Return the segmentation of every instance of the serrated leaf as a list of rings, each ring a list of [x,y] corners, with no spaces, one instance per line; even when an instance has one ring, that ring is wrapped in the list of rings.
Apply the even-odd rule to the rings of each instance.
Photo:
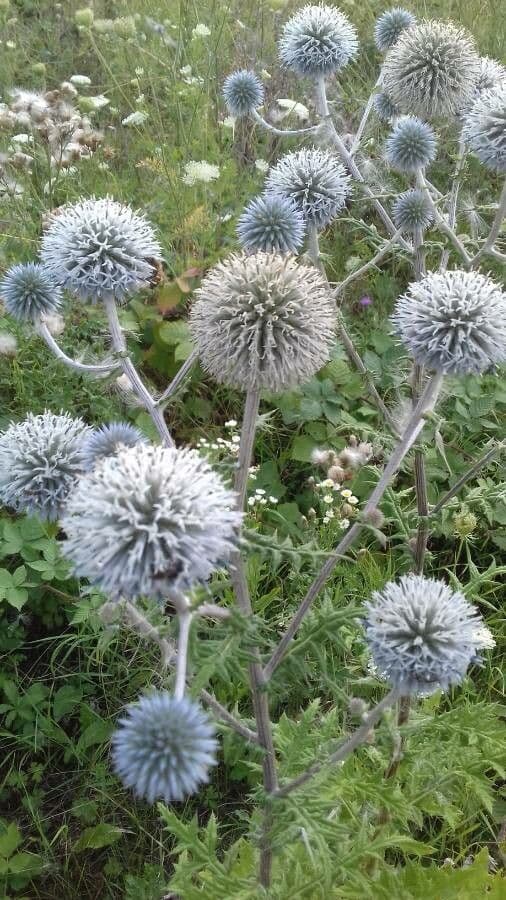
[[[98,849],[109,846],[119,840],[124,833],[124,829],[112,824],[104,823],[100,823],[85,829],[71,849],[76,853],[91,849]]]
[[[22,836],[16,823],[10,823],[0,835],[0,857],[9,858],[15,851],[22,841]]]
[[[77,704],[81,701],[83,694],[81,689],[73,685],[63,685],[55,694],[53,700],[53,717],[57,722],[74,709]]]

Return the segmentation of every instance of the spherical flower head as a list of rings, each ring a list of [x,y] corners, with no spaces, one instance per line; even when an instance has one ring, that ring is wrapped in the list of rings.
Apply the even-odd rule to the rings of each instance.
[[[475,95],[480,94],[493,88],[506,81],[506,67],[490,57],[480,57],[479,64],[479,74],[475,86]]]
[[[61,290],[47,269],[38,263],[15,264],[5,274],[0,284],[0,295],[4,303],[6,310],[11,316],[19,321],[34,323],[44,314],[53,314],[58,310],[61,304]]]
[[[235,509],[235,494],[226,488],[219,477],[196,451],[138,444],[108,457],[81,479],[69,499],[63,524],[67,537],[63,545],[64,554],[72,561],[76,575],[87,578],[114,600],[124,597],[130,599],[147,596],[162,600],[174,593],[191,589],[196,583],[205,581],[214,569],[223,563],[235,547],[241,516]]]
[[[373,102],[374,108],[379,120],[385,123],[390,124],[401,115],[401,113],[397,106],[393,103],[388,95],[384,92],[380,92],[375,95]]]
[[[38,515],[41,519],[54,520],[59,518],[64,508],[68,495],[83,471],[82,446],[91,429],[80,419],[75,419],[66,414],[57,415],[47,411],[40,415],[29,414],[23,421],[11,424],[0,436],[0,502],[19,511]]]
[[[60,284],[83,300],[94,303],[101,300],[113,298],[119,302],[127,301],[128,297],[147,285],[155,272],[156,260],[161,256],[161,249],[151,226],[143,215],[134,211],[128,206],[109,198],[90,198],[64,207],[53,216],[42,240],[41,258],[44,264]]]
[[[396,7],[386,11],[378,17],[375,24],[374,35],[376,45],[379,50],[383,52],[387,51],[396,43],[402,32],[416,23],[416,17],[410,12],[400,7]]]
[[[83,457],[83,466],[86,471],[91,471],[106,458],[116,455],[121,449],[147,443],[147,439],[138,428],[128,423],[114,422],[94,429],[83,445],[82,453]]]
[[[410,174],[426,168],[435,158],[437,144],[434,131],[428,124],[413,116],[401,116],[395,123],[385,145],[385,153],[388,163],[397,171]]]
[[[400,577],[399,582],[388,582],[381,591],[374,592],[371,601],[366,604],[367,612],[365,635],[377,672],[405,695],[420,692],[428,695],[439,689],[445,690],[461,682],[471,664],[480,661],[477,651],[485,646],[480,629],[484,628],[481,616],[462,594],[451,589],[443,581],[426,578],[420,575],[409,575]]]
[[[433,215],[431,205],[425,193],[416,189],[412,189],[400,194],[395,203],[393,209],[393,216],[396,227],[401,229],[406,232],[414,232],[427,229],[433,223]]]
[[[266,183],[267,191],[278,194],[294,202],[308,224],[322,230],[341,212],[351,191],[351,179],[342,165],[336,157],[327,151],[312,147],[290,153],[282,157],[275,167],[269,172]]]
[[[403,32],[388,53],[383,66],[385,90],[402,112],[427,118],[452,116],[463,108],[472,96],[479,73],[479,57],[473,41],[466,32],[450,23],[428,21],[412,26]]]
[[[206,714],[196,702],[188,698],[176,699],[167,692],[157,691],[142,697],[136,702],[128,705],[111,739],[113,767],[123,784],[151,804],[158,799],[168,802],[180,801],[197,792],[201,786],[209,782],[209,769],[217,764],[216,756],[217,744],[214,726]]]
[[[464,120],[463,136],[465,141],[481,162],[489,169],[498,173],[506,173],[506,80],[490,90],[483,92],[475,101],[467,113]]]
[[[506,295],[496,283],[481,273],[456,270],[441,274],[431,273],[421,281],[410,284],[406,293],[397,301],[393,320],[394,326],[404,344],[417,363],[433,371],[454,374],[480,373],[506,360]]]
[[[282,63],[302,76],[318,77],[334,73],[342,69],[358,52],[358,41],[355,29],[346,16],[338,8],[322,5],[307,5],[297,12],[285,25],[279,43],[279,53]]]
[[[246,116],[262,105],[264,101],[264,89],[262,83],[255,73],[249,70],[245,69],[231,73],[226,79],[223,86],[223,95],[228,109],[231,115],[237,118]]]
[[[266,194],[252,200],[248,205],[239,220],[237,230],[238,236],[242,246],[248,252],[262,251],[269,252],[288,252],[295,253],[301,248],[305,233],[305,224],[302,214],[294,201],[280,195],[272,194]]]
[[[328,359],[334,336],[336,315],[334,303],[324,280],[314,268],[298,264],[292,256],[259,252],[252,255],[235,255],[214,267],[202,282],[190,315],[190,327],[203,367],[219,382],[241,389],[264,389],[276,393],[306,382],[321,368]]]

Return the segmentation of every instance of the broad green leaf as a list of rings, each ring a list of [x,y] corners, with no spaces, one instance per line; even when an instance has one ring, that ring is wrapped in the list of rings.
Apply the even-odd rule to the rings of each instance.
[[[73,685],[63,685],[56,693],[53,700],[53,717],[57,722],[74,709],[77,704],[81,701],[83,695],[81,689]]]
[[[22,841],[22,836],[16,823],[10,823],[0,835],[0,857],[6,858],[10,858]]]
[[[124,833],[124,829],[108,823],[100,823],[85,829],[73,846],[73,851],[77,853],[90,849],[98,849],[109,846],[119,840]]]

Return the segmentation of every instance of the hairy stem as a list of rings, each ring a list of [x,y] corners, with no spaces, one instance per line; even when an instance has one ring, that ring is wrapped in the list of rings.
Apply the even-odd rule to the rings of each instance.
[[[188,656],[188,648],[190,629],[193,616],[189,609],[185,609],[178,612],[179,628],[176,663],[176,678],[174,690],[174,695],[175,699],[182,699],[184,696],[186,684]]]
[[[377,90],[383,84],[383,74],[381,71],[379,76],[369,97],[367,102],[350,150],[350,155],[353,156],[359,148],[361,140],[363,134],[371,112],[372,110]]]
[[[486,253],[493,249],[493,246],[501,230],[502,224],[506,215],[506,180],[505,178],[497,210],[489,233],[483,245],[476,255],[471,259],[469,264],[471,267],[475,266]]]
[[[466,268],[470,266],[472,261],[464,246],[459,239],[452,228],[447,221],[434,202],[424,177],[420,172],[420,186],[429,202],[436,223],[440,231],[447,236],[464,261]]]
[[[506,442],[504,441],[495,445],[491,448],[470,467],[456,482],[450,489],[430,510],[430,517],[436,516],[441,510],[452,498],[458,494],[460,490],[467,482],[471,480],[490,462],[499,454],[506,450]]]
[[[92,375],[100,375],[104,376],[116,369],[120,367],[120,362],[116,360],[99,364],[85,364],[73,359],[65,354],[52,335],[44,321],[40,320],[36,325],[36,331],[43,339],[48,347],[55,356],[66,365],[78,372],[85,373]]]
[[[466,149],[464,141],[460,138],[458,152],[455,170],[452,176],[452,184],[448,204],[448,224],[451,229],[455,228],[459,190],[460,190],[461,177],[466,157]],[[439,269],[441,273],[445,273],[449,259],[449,251],[446,247],[442,254]]]
[[[170,383],[160,397],[156,400],[155,405],[157,407],[161,407],[165,405],[184,381],[198,358],[198,351],[194,349],[189,356],[183,363],[178,371]]]
[[[298,136],[305,135],[316,132],[319,126],[312,126],[301,129],[279,129],[269,123],[255,110],[251,114],[251,115],[255,122],[256,122],[269,132],[279,136]]]
[[[401,229],[398,229],[392,237],[380,249],[370,260],[358,269],[354,271],[335,287],[335,293],[336,298],[341,294],[347,286],[362,276],[373,267],[398,243],[398,239],[401,233]]]

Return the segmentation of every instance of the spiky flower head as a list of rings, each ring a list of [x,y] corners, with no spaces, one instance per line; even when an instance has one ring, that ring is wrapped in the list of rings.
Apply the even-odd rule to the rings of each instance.
[[[478,272],[455,270],[440,274],[432,273],[420,281],[410,284],[406,293],[397,300],[393,320],[394,325],[403,342],[417,363],[434,371],[452,374],[481,373],[495,364],[500,364],[506,360],[506,295],[496,283],[486,276]]]
[[[55,520],[61,515],[69,493],[82,472],[82,445],[91,429],[80,419],[75,419],[66,414],[57,415],[47,411],[39,415],[28,414],[23,421],[11,424],[0,436],[0,502],[19,511],[37,515],[42,519]]]
[[[502,83],[506,82],[506,67],[496,60],[489,57],[480,57],[480,66],[478,78],[476,82],[475,89],[476,94],[480,94],[493,88]]]
[[[246,69],[232,72],[226,79],[223,86],[223,95],[228,109],[231,115],[238,118],[246,116],[263,104],[264,98],[264,89],[262,83],[255,73]]]
[[[305,224],[302,214],[294,201],[281,195],[271,194],[266,194],[253,199],[248,205],[239,220],[237,230],[238,236],[242,246],[247,252],[254,252],[260,250],[268,252],[287,252],[296,253],[302,245],[305,232]]]
[[[335,155],[324,150],[313,147],[299,150],[285,155],[279,161],[269,172],[266,182],[267,191],[278,194],[295,202],[307,223],[319,229],[325,228],[342,210],[350,193],[350,177]]]
[[[97,199],[84,199],[64,207],[53,216],[43,237],[41,252],[42,262],[61,285],[85,301],[95,302],[108,298],[113,298],[121,302],[149,283],[156,270],[156,261],[161,255],[161,249],[151,226],[142,214],[134,211],[128,206],[108,197]]]
[[[394,104],[388,95],[384,92],[379,92],[374,97],[373,103],[375,111],[378,117],[382,122],[390,124],[401,115],[399,108]]]
[[[114,422],[94,429],[84,443],[82,452],[84,469],[89,472],[106,458],[116,455],[121,449],[147,443],[147,439],[138,428],[128,423]]]
[[[433,117],[444,117],[455,114],[464,107],[472,96],[479,73],[479,57],[472,39],[464,30],[449,23],[434,21],[426,21],[405,30],[388,53],[383,66],[384,88],[393,101],[403,112],[429,119]]]
[[[218,381],[240,389],[263,389],[276,392],[307,382],[328,360],[335,329],[335,307],[325,281],[315,269],[298,263],[292,256],[259,252],[252,255],[234,255],[215,266],[202,282],[190,315],[190,327],[203,367]]]
[[[13,265],[5,274],[0,284],[0,295],[7,311],[11,316],[19,321],[34,323],[44,314],[53,314],[60,308],[62,296],[61,290],[47,269],[39,263],[31,263]]]
[[[64,552],[73,563],[75,572],[98,586],[112,599],[148,596],[158,599],[168,598],[171,592],[189,590],[195,583],[205,581],[216,567],[229,556],[236,543],[240,515],[235,508],[235,496],[196,451],[138,444],[104,459],[101,464],[82,478],[69,499],[63,524],[67,537],[63,545]]]
[[[300,10],[285,24],[279,43],[279,53],[282,63],[300,75],[316,77],[334,73],[342,69],[358,52],[358,41],[355,29],[346,16],[336,7],[321,5],[307,5]]]
[[[168,802],[180,801],[197,792],[201,786],[209,781],[209,769],[217,764],[216,756],[217,744],[214,726],[199,704],[188,698],[177,699],[164,691],[158,691],[141,697],[138,701],[128,705],[111,738],[113,767],[123,784],[149,803],[153,803],[158,799]]]
[[[385,150],[386,159],[395,170],[405,173],[414,173],[421,169],[425,169],[435,157],[437,144],[434,131],[428,124],[413,116],[401,116],[394,124],[393,128],[386,141]]]
[[[454,591],[442,581],[411,574],[400,578],[398,582],[388,582],[381,591],[374,592],[371,601],[366,604],[367,612],[365,635],[377,672],[404,694],[422,692],[426,694],[458,684],[462,681],[470,665],[480,661],[477,651],[484,648],[483,622],[478,612],[460,592]]]
[[[425,193],[416,189],[411,189],[399,195],[393,207],[393,216],[396,227],[408,232],[414,232],[420,230],[424,230],[432,224],[433,220],[433,215],[431,205]]]
[[[506,173],[506,80],[490,90],[483,92],[477,99],[465,115],[463,133],[463,138],[478,158],[488,169],[500,173]]]
[[[375,42],[378,49],[383,52],[387,51],[395,44],[402,33],[408,28],[415,24],[416,18],[412,13],[405,9],[400,7],[396,7],[386,11],[378,17],[375,24],[374,33]]]

